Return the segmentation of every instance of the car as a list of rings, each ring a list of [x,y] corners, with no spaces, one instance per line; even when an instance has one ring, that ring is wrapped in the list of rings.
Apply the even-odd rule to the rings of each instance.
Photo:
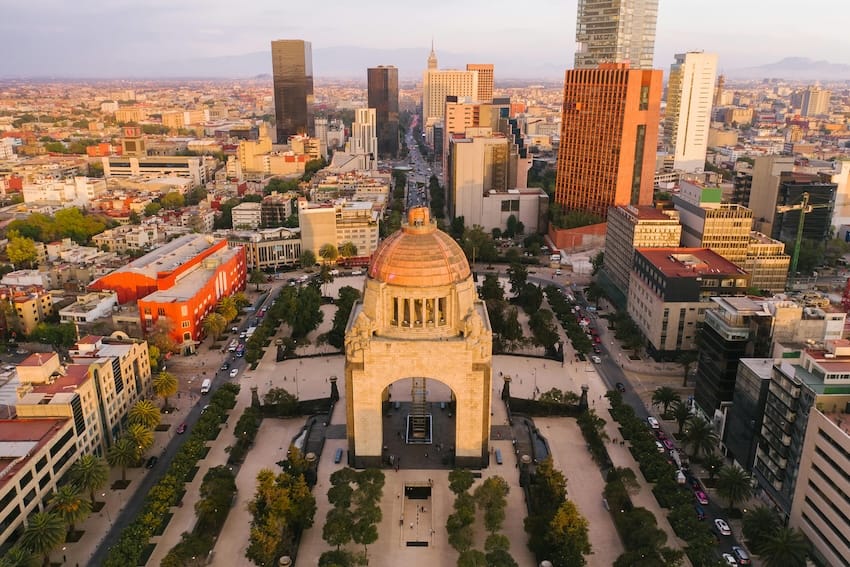
[[[185,423],[181,423],[176,430],[176,433],[179,434],[184,434],[187,429],[187,424]]]
[[[707,496],[703,491],[699,490],[694,492],[694,495],[699,504],[704,505],[708,505],[709,501]]]
[[[593,345],[592,349],[595,354],[601,354],[601,350],[598,345]]]
[[[601,363],[601,359],[600,357],[596,355],[592,355],[591,358],[592,362],[596,364],[600,364]]]
[[[661,442],[657,441],[655,441],[655,445],[659,453],[664,453],[665,451],[665,449]]]
[[[740,565],[747,565],[751,564],[751,560],[746,550],[738,546],[732,546],[732,553],[737,560]]]
[[[351,275],[354,276],[358,276],[363,275],[363,271],[359,269],[354,269],[356,270],[352,270]]]
[[[655,433],[656,438],[661,441],[667,439],[666,435],[663,430],[659,429],[654,431]]]
[[[701,521],[705,519],[705,514],[704,510],[701,506],[697,505],[695,506],[695,510],[697,517],[697,519]]]
[[[201,411],[202,414],[206,412],[209,409],[210,405],[208,404],[204,406],[203,407]]]
[[[650,427],[655,430],[659,430],[660,428],[660,424],[656,418],[652,416],[647,417],[647,421]]]
[[[616,389],[620,392],[623,393],[627,390],[622,382],[617,382],[615,385]]]
[[[601,343],[601,339],[598,335],[594,335],[596,336],[593,336],[593,340],[596,344],[600,344]]]
[[[333,460],[335,464],[339,464],[341,462],[343,455],[343,449],[341,448],[337,448],[335,452],[334,459],[335,460]]]
[[[229,370],[230,366],[230,364],[229,362],[225,362],[221,365],[220,370],[224,371]]]
[[[558,276],[562,275],[562,273],[561,269],[556,269],[555,271],[555,275]]]
[[[151,456],[147,461],[145,465],[146,469],[150,469],[154,468],[154,467],[158,461],[158,457],[154,456]]]
[[[675,447],[674,443],[669,439],[664,439],[663,442],[664,447],[668,450],[673,450]]]
[[[736,566],[738,565],[737,561],[734,556],[728,553],[723,553],[722,556],[723,561],[728,565],[732,566]]]
[[[229,376],[231,377],[229,378],[234,378],[238,375],[239,371],[237,368],[235,368],[231,370]]]
[[[714,520],[714,524],[717,530],[721,535],[726,536],[731,536],[731,530],[728,524],[722,519],[718,518]]]

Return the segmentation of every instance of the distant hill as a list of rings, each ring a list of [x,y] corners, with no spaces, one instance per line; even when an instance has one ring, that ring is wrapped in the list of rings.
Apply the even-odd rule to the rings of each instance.
[[[730,78],[747,79],[779,78],[788,80],[831,81],[850,80],[850,65],[830,62],[824,60],[818,61],[801,57],[787,57],[777,62],[753,67],[724,71],[725,75]]]

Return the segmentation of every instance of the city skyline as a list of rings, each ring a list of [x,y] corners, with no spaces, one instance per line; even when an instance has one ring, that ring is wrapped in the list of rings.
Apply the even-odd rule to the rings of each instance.
[[[556,77],[572,66],[575,49],[576,2],[541,1],[528,17],[507,17],[511,5],[471,0],[453,8],[454,18],[441,17],[440,0],[429,11],[401,14],[384,0],[335,7],[334,17],[318,19],[310,6],[257,1],[236,11],[191,1],[178,5],[157,1],[143,3],[136,0],[80,6],[49,0],[39,0],[5,6],[6,17],[0,27],[8,44],[16,46],[0,64],[0,76],[122,77],[197,76],[191,71],[204,59],[238,57],[267,50],[269,40],[291,38],[310,40],[316,51],[345,47],[364,49],[426,49],[434,39],[438,53],[462,53],[465,57],[496,62],[511,61],[524,62],[542,78]],[[786,57],[803,57],[841,63],[850,42],[841,36],[838,27],[796,27],[793,44],[788,43],[786,31],[795,7],[788,1],[775,2],[769,12],[754,4],[717,0],[709,6],[698,0],[660,4],[659,9],[654,68],[667,69],[675,53],[693,50],[717,52],[721,71],[771,63]],[[842,7],[836,0],[817,0],[809,7],[816,12],[829,13]],[[401,77],[409,77],[413,70],[390,60],[366,62],[367,65],[398,64]],[[163,33],[185,17],[194,23],[177,33]],[[471,18],[493,18],[472,30],[464,24]],[[334,77],[317,63],[315,75]],[[382,29],[381,35],[363,33],[363,29]],[[92,33],[92,21],[99,23],[97,33]],[[350,76],[361,70],[365,79],[365,69],[352,69]],[[758,31],[748,24],[759,20]],[[498,73],[501,78],[510,78],[511,73]]]

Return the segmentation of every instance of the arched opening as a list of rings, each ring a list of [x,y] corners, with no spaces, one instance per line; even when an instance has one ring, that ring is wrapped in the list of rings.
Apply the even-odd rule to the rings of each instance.
[[[456,398],[451,388],[446,383],[433,378],[418,377],[399,379],[382,390],[382,464],[388,467],[425,469],[432,468],[450,468],[454,466],[456,429]]]

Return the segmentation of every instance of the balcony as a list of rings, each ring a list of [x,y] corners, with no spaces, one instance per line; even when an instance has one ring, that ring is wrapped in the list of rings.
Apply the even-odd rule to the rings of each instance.
[[[783,445],[787,447],[788,446],[790,446],[792,438],[788,435],[783,435],[781,440]]]
[[[748,327],[742,318],[737,317],[729,319],[723,316],[721,310],[715,309],[708,309],[705,314],[705,323],[717,332],[725,341],[745,341],[749,339],[750,332]]]

